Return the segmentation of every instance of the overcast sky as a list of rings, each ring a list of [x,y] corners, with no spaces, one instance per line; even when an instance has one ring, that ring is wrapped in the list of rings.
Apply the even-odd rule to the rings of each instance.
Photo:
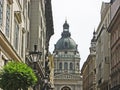
[[[101,5],[103,1],[106,2],[110,2],[110,0],[51,0],[52,2],[53,17],[54,27],[54,35],[51,37],[50,42],[50,52],[52,53],[54,49],[54,44],[61,38],[61,34],[63,30],[63,25],[65,21],[66,18],[68,23],[70,27],[69,30],[71,33],[71,37],[78,45],[78,50],[80,54],[81,61],[80,62],[80,68],[81,68],[83,64],[86,60],[88,55],[89,55],[89,49],[91,40],[93,36],[93,33],[94,29],[96,30],[100,21],[100,15]]]

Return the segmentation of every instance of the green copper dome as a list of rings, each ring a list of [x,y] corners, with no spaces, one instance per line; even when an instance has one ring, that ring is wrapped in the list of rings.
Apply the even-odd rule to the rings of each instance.
[[[63,38],[59,39],[55,46],[55,49],[58,50],[70,49],[71,50],[76,50],[77,45],[76,44],[74,40],[72,38],[68,37],[67,38]]]
[[[61,35],[62,36],[57,42],[55,45],[55,50],[69,50],[76,51],[77,49],[77,45],[73,39],[72,40],[71,35],[69,31],[69,25],[66,20],[65,23],[63,25],[63,31]]]

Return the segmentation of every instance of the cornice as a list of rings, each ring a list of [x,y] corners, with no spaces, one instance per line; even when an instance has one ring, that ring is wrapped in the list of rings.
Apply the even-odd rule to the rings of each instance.
[[[1,47],[6,51],[4,52],[8,52],[6,53],[12,58],[10,59],[16,60],[21,62],[22,61],[18,54],[17,53],[13,48],[7,39],[1,31],[0,32],[0,43]]]

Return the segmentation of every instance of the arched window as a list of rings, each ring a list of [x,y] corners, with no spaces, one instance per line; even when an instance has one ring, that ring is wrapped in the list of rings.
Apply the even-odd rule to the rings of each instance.
[[[68,43],[66,41],[65,43],[65,48],[67,48],[68,47]]]
[[[56,63],[54,61],[54,68],[56,68]]]
[[[67,70],[68,68],[68,63],[66,61],[64,64],[64,69]]]
[[[75,64],[77,65],[76,68],[79,69],[79,63]]]
[[[59,69],[62,70],[62,62],[60,62],[59,65]]]
[[[0,27],[2,25],[3,19],[3,0],[0,0]]]
[[[73,63],[70,63],[70,70],[73,70]]]
[[[68,87],[66,86],[61,89],[62,90],[72,90]]]

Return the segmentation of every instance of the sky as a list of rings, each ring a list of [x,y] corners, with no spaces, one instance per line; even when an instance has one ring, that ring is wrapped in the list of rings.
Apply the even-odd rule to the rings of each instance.
[[[102,2],[110,2],[110,0],[51,0],[52,2],[53,19],[54,29],[54,34],[51,38],[50,40],[50,44],[49,49],[50,47],[50,52],[52,53],[54,49],[54,46],[61,37],[61,33],[63,32],[63,25],[66,19],[70,27],[69,26],[69,30],[71,33],[71,37],[78,45],[78,52],[79,50],[81,60],[80,61],[80,68],[81,70],[82,66],[86,60],[90,52],[89,53],[89,49],[92,37],[93,37],[93,31],[97,29],[98,25],[99,25],[100,19],[101,14],[100,13]]]

